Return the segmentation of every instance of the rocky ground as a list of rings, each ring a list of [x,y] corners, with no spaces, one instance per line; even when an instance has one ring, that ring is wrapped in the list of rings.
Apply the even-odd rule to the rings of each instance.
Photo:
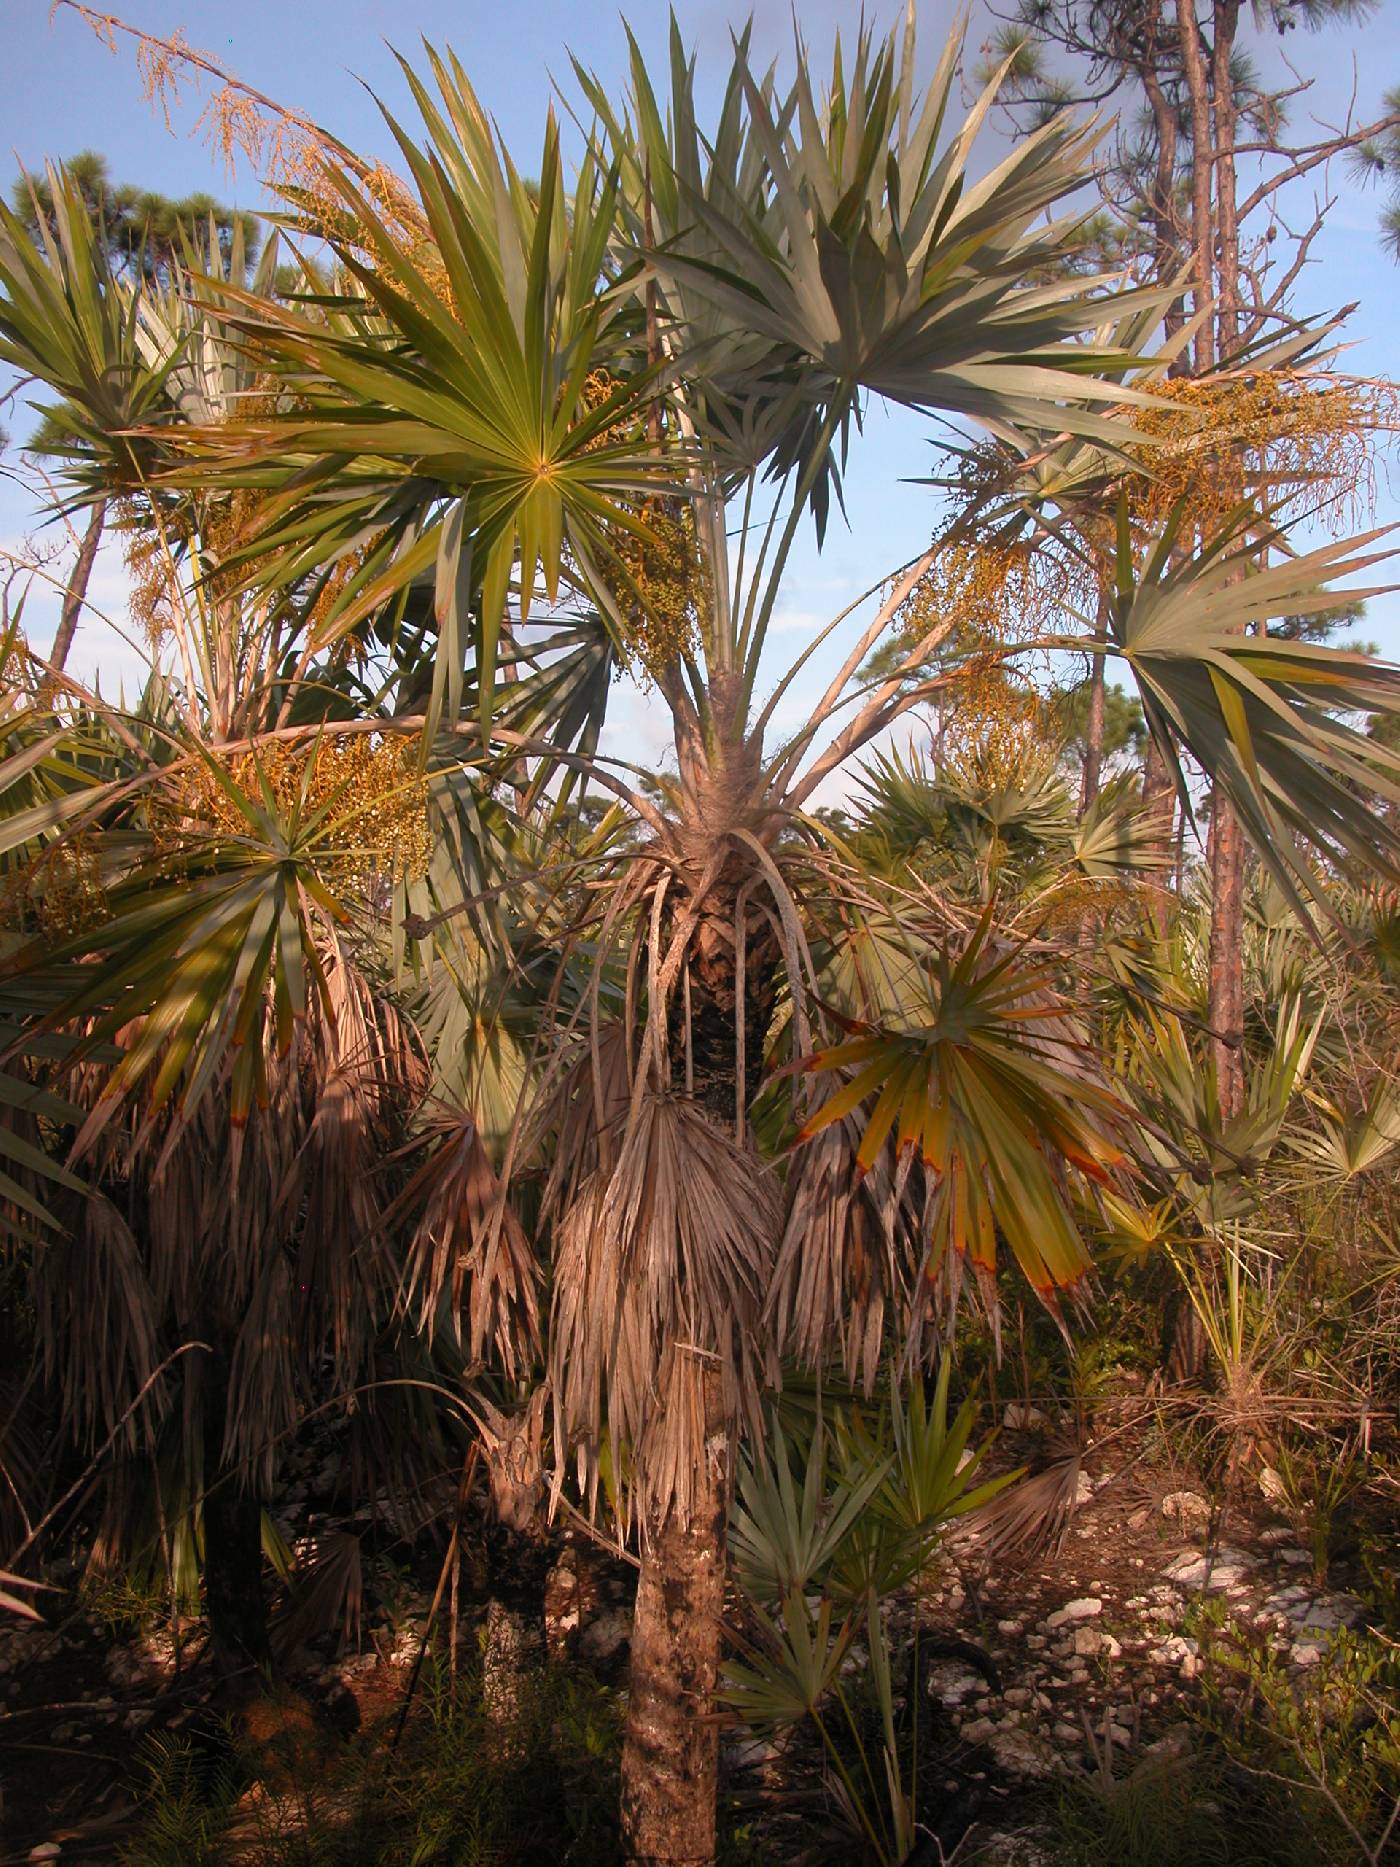
[[[1312,1558],[1262,1490],[1221,1517],[1203,1491],[1181,1480],[1155,1476],[1133,1450],[1130,1434],[1069,1479],[1069,1514],[1058,1547],[1018,1561],[977,1527],[955,1539],[921,1603],[920,1620],[932,1635],[974,1643],[981,1658],[941,1657],[925,1675],[949,1741],[949,1785],[973,1790],[982,1860],[1022,1860],[1012,1833],[1026,1804],[1068,1774],[1114,1760],[1119,1767],[1182,1738],[1203,1663],[1193,1629],[1203,1602],[1216,1601],[1299,1670],[1317,1663],[1329,1634],[1360,1619],[1362,1602],[1343,1587],[1315,1581]],[[58,1628],[18,1625],[0,1628],[0,1830],[22,1859],[106,1858],[103,1838],[130,1817],[132,1752],[149,1730],[179,1730],[202,1716],[209,1689],[168,1631],[116,1641],[100,1620],[77,1618]],[[423,1643],[430,1601],[422,1588],[406,1587],[392,1609],[362,1629],[362,1649],[335,1656],[305,1648],[297,1657],[293,1677],[315,1713],[322,1741],[376,1727],[399,1708]],[[619,1680],[625,1668],[632,1571],[574,1533],[566,1539],[545,1593],[547,1635],[556,1655],[577,1658],[602,1678]],[[739,1790],[771,1780],[771,1750],[735,1735],[727,1748]],[[458,1637],[476,1641],[483,1615],[464,1607]]]
[[[931,1673],[930,1689],[947,1713],[988,1791],[973,1856],[988,1863],[1037,1858],[996,1828],[995,1805],[1021,1810],[1034,1803],[1034,1793],[1084,1770],[1125,1769],[1152,1753],[1190,1744],[1190,1710],[1200,1694],[1202,1657],[1193,1629],[1209,1603],[1298,1672],[1318,1664],[1330,1634],[1361,1621],[1364,1606],[1357,1595],[1314,1579],[1314,1558],[1274,1509],[1276,1486],[1251,1487],[1222,1515],[1202,1490],[1145,1471],[1128,1442],[1080,1472],[1064,1540],[1029,1564],[1002,1568],[977,1531],[953,1544],[941,1583],[927,1602],[932,1621],[972,1634],[995,1664],[998,1685],[964,1660],[945,1660]]]

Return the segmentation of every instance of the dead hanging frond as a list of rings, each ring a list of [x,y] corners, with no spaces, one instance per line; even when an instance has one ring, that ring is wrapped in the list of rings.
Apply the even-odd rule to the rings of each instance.
[[[909,1319],[911,1295],[925,1246],[918,1226],[923,1197],[923,1173],[909,1155],[897,1165],[884,1153],[867,1174],[856,1162],[862,1133],[858,1121],[849,1117],[828,1127],[793,1157],[785,1185],[786,1216],[766,1311],[781,1352],[814,1369],[828,1363],[834,1345],[847,1380],[872,1394],[885,1359],[886,1321]]]
[[[291,1267],[283,1254],[268,1251],[260,1260],[230,1358],[222,1453],[223,1462],[257,1476],[260,1489],[270,1493],[279,1453],[295,1429],[301,1411],[304,1391],[296,1339],[296,1309]]]
[[[442,1109],[429,1120],[422,1139],[426,1155],[386,1217],[386,1224],[412,1220],[398,1300],[400,1311],[411,1312],[430,1341],[445,1312],[456,1339],[465,1342],[473,1362],[492,1352],[510,1381],[516,1381],[540,1351],[539,1266],[524,1229],[507,1202],[504,1189],[472,1119],[462,1111]]]
[[[218,1340],[226,1345],[229,1367],[224,1446],[229,1462],[269,1479],[285,1432],[313,1391],[328,1358],[347,1389],[362,1378],[397,1281],[397,1239],[384,1223],[374,1169],[396,1137],[409,1101],[421,1091],[422,1066],[392,1008],[384,1004],[338,942],[328,937],[317,955],[324,991],[312,994],[286,1051],[280,1049],[270,1005],[250,1028],[243,1047],[262,1046],[264,1091],[239,1124],[230,1121],[226,1094],[207,1094],[186,1110],[172,1100],[153,1112],[141,1097],[120,1098],[88,1145],[86,1176],[96,1189],[83,1203],[80,1229],[39,1270],[45,1280],[45,1351],[71,1385],[63,1394],[66,1424],[87,1438],[119,1414],[155,1362],[158,1340]],[[63,1085],[79,1108],[101,1106],[113,1069],[106,1057],[88,1055],[68,1070]],[[204,1404],[197,1366],[182,1370],[192,1419]],[[114,1036],[117,1049],[141,1040],[141,1020]],[[147,1406],[167,1405],[166,1389],[158,1386]],[[236,1063],[226,1060],[218,1085],[226,1086]],[[145,1435],[145,1411],[132,1422]]]
[[[1255,501],[1274,513],[1294,501],[1322,515],[1359,523],[1374,509],[1376,436],[1400,427],[1400,393],[1392,383],[1329,374],[1269,372],[1143,384],[1162,404],[1137,410],[1134,423],[1151,444],[1127,450],[1141,468],[1127,488],[1133,521],[1147,530],[1160,529],[1179,505],[1184,505],[1190,524],[1210,536],[1246,501]]]
[[[299,1060],[302,1145],[283,1185],[276,1223],[283,1236],[296,1241],[295,1270],[299,1348],[309,1361],[328,1354],[341,1378],[353,1382],[367,1348],[369,1319],[380,1311],[390,1283],[379,1173],[385,1146],[405,1105],[421,1088],[426,1070],[405,1026],[339,945],[328,945],[322,964],[326,995],[311,1007]]]
[[[170,1400],[166,1385],[155,1385],[139,1411],[128,1411],[147,1385],[160,1359],[160,1299],[130,1226],[111,1200],[94,1190],[82,1200],[71,1237],[37,1244],[29,1282],[39,1349],[46,1376],[59,1393],[64,1420],[81,1445],[96,1446],[115,1430],[126,1413],[123,1441],[129,1447],[161,1417]]]
[[[709,1435],[743,1419],[755,1424],[759,1394],[770,1372],[761,1357],[759,1323],[780,1221],[776,1181],[768,1168],[689,1101],[650,1093],[640,1100],[611,1173],[599,1171],[584,1182],[559,1227],[551,1335],[551,1370],[558,1472],[575,1452],[581,1484],[593,1506],[604,1458],[618,1483],[618,1511],[654,1523],[672,1511],[685,1520],[700,1492]]]
[[[548,1224],[574,1205],[585,1182],[610,1178],[626,1132],[628,1112],[632,1101],[633,1072],[626,1030],[621,1022],[611,1022],[594,1029],[580,1045],[578,1057],[538,1114],[538,1136],[553,1135],[552,1163],[541,1206],[541,1222]]]

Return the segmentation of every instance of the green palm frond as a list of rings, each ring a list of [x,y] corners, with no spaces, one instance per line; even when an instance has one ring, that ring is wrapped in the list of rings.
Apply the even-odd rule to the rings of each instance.
[[[189,1113],[226,1066],[231,1071],[233,1120],[240,1123],[264,1094],[264,1018],[269,1015],[277,1049],[287,1051],[315,993],[326,998],[320,949],[350,917],[336,858],[364,810],[364,800],[340,793],[312,802],[303,783],[290,800],[277,794],[261,759],[253,755],[239,772],[196,745],[188,754],[188,768],[210,788],[193,814],[157,835],[134,827],[124,838],[125,871],[106,888],[93,916],[66,939],[41,938],[10,952],[0,977],[58,981],[44,1027],[59,1030],[84,1025],[74,1053],[84,1057],[113,1042],[126,1042],[89,1129],[107,1120],[124,1095],[141,1087],[156,1113],[178,1089],[180,1106]],[[197,808],[212,799],[221,808],[222,823],[201,821]]]
[[[1400,1099],[1388,1084],[1381,1080],[1365,1105],[1351,1114],[1324,1106],[1319,1108],[1319,1126],[1314,1130],[1287,1137],[1287,1145],[1307,1167],[1340,1181],[1350,1181],[1373,1170],[1391,1158],[1400,1142]]]
[[[651,257],[664,276],[676,276],[728,313],[733,328],[763,336],[770,346],[764,374],[786,360],[803,371],[811,399],[851,412],[859,390],[984,421],[1046,420],[1048,402],[1066,403],[1064,424],[1103,429],[1084,402],[1122,400],[1121,387],[1086,381],[1122,356],[1074,341],[1101,325],[1104,305],[1080,280],[1028,288],[1026,279],[1055,247],[1064,225],[1041,218],[1080,184],[1096,135],[1063,116],[1024,140],[985,176],[971,180],[966,158],[997,91],[989,85],[955,135],[940,149],[961,47],[954,35],[916,110],[912,35],[879,43],[863,32],[853,59],[844,65],[838,44],[826,108],[819,107],[804,58],[790,96],[780,97],[753,75],[741,45],[735,63],[753,140],[767,170],[772,208],[761,222],[681,189],[681,204],[725,259],[718,267],[660,248]]]
[[[1373,802],[1400,803],[1400,760],[1350,722],[1358,716],[1400,711],[1400,668],[1333,648],[1251,632],[1284,615],[1323,615],[1378,591],[1334,586],[1390,555],[1366,550],[1383,534],[1373,533],[1262,568],[1257,545],[1242,543],[1242,519],[1196,549],[1183,534],[1180,511],[1144,562],[1136,563],[1125,514],[1120,516],[1117,570],[1109,617],[1111,648],[1133,669],[1150,729],[1169,761],[1185,810],[1193,807],[1182,759],[1188,754],[1219,784],[1265,864],[1292,903],[1306,917],[1305,895],[1325,903],[1308,851],[1341,869],[1400,877],[1400,829]]]
[[[1082,1067],[1083,1048],[1045,970],[988,950],[986,920],[955,961],[937,961],[924,1013],[909,1005],[898,1027],[845,1019],[850,1039],[806,1060],[808,1072],[840,1072],[844,1084],[805,1121],[800,1144],[869,1104],[855,1165],[858,1172],[870,1172],[887,1144],[920,1160],[930,1185],[930,1253],[925,1275],[929,1291],[947,1277],[955,1289],[962,1267],[969,1262],[993,1308],[997,1238],[1003,1236],[1040,1299],[1057,1314],[1058,1294],[1080,1291],[1091,1264],[1069,1191],[1070,1176],[1101,1185],[1127,1163],[1120,1134],[1128,1111]]]
[[[1106,879],[1127,873],[1148,873],[1169,868],[1171,857],[1162,845],[1160,824],[1142,807],[1141,788],[1135,774],[1127,774],[1100,788],[1069,835],[1069,854],[1081,872],[1092,879]]]
[[[165,379],[177,352],[154,364],[145,356],[139,334],[140,292],[116,277],[106,248],[79,188],[64,170],[48,169],[52,212],[40,217],[37,242],[22,218],[0,202],[0,360],[57,398],[45,404],[47,450],[61,458],[71,481],[98,500],[141,481],[154,460],[151,442],[132,433],[161,418]]]
[[[490,716],[499,633],[512,595],[524,620],[538,591],[552,603],[562,586],[613,557],[609,528],[638,529],[630,503],[656,480],[656,453],[641,424],[648,401],[633,322],[607,290],[616,183],[586,156],[569,193],[555,124],[546,129],[537,182],[527,189],[501,152],[460,67],[433,58],[439,98],[407,73],[429,134],[426,153],[388,119],[416,189],[421,235],[394,226],[367,173],[324,156],[320,182],[341,208],[325,225],[325,210],[294,190],[292,204],[320,219],[353,297],[309,296],[281,305],[225,284],[220,294],[235,322],[285,388],[284,404],[262,419],[189,431],[187,480],[247,487],[267,498],[256,532],[242,555],[263,581],[291,583],[356,551],[361,561],[320,629],[327,642],[427,570],[434,572],[437,651],[434,712],[460,713],[464,671],[476,667],[478,710]]]

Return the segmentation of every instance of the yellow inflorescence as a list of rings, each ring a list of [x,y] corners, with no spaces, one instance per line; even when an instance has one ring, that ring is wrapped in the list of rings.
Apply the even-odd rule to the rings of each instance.
[[[141,630],[154,654],[171,631],[174,610],[184,600],[168,543],[159,530],[145,523],[132,500],[119,502],[114,523],[123,535],[123,558],[130,582],[128,609],[133,623]]]
[[[98,856],[90,837],[76,833],[44,847],[36,857],[17,870],[0,898],[7,921],[17,922],[26,910],[32,912],[43,932],[56,938],[76,933],[102,920],[107,898]]]
[[[312,134],[287,138],[278,151],[276,181],[293,193],[308,232],[346,247],[374,267],[391,257],[390,244],[407,258],[437,298],[456,314],[456,306],[449,277],[427,217],[409,185],[383,163],[351,163],[352,180],[361,188],[383,231],[378,231],[364,215],[357,215],[333,178],[346,159]]]
[[[941,625],[950,623],[959,631],[996,644],[1023,641],[1040,630],[1068,594],[1067,577],[1058,560],[1021,542],[994,542],[959,539],[946,545],[895,614],[897,638],[912,649]]]
[[[273,742],[222,760],[231,787],[254,808],[262,808],[264,786],[272,793],[279,815],[303,822],[326,810],[308,840],[307,855],[313,865],[348,885],[367,890],[386,880],[425,874],[432,848],[427,816],[427,781],[416,766],[411,748],[396,740],[337,733],[331,727],[314,742]],[[192,840],[248,839],[254,832],[247,813],[204,764],[185,766],[150,812],[156,840],[171,848],[188,847]]]
[[[612,541],[618,564],[617,574],[608,576],[612,593],[627,626],[626,647],[645,675],[652,676],[690,650],[695,640],[709,582],[699,553],[693,509],[687,500],[670,498],[648,498],[641,502],[637,516],[647,529],[647,537],[616,529]]]
[[[1129,488],[1135,518],[1155,528],[1183,501],[1191,523],[1209,533],[1247,498],[1273,509],[1290,498],[1323,511],[1353,513],[1371,505],[1375,432],[1397,425],[1397,393],[1393,386],[1343,378],[1292,376],[1274,373],[1196,381],[1177,379],[1147,386],[1150,393],[1183,406],[1134,411],[1135,426],[1154,437],[1154,445],[1131,450],[1143,470]]]
[[[1032,686],[1011,676],[1002,663],[978,658],[962,670],[950,701],[944,704],[947,721],[943,738],[944,758],[976,778],[978,784],[993,789],[1022,779],[1032,761],[1053,756],[1046,733],[1043,700]]]
[[[638,499],[631,508],[648,533],[643,537],[621,527],[612,527],[610,540],[615,562],[603,567],[608,588],[627,627],[626,646],[634,662],[649,678],[693,647],[708,596],[709,581],[697,539],[693,505],[684,497],[659,495]],[[599,409],[618,388],[618,380],[605,370],[594,370],[585,381],[580,401],[589,414]],[[584,445],[587,452],[635,437],[638,425],[635,419],[612,423]]]

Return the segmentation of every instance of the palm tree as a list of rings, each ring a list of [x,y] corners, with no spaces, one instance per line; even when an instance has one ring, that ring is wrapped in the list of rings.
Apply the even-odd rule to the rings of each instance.
[[[392,743],[336,731],[336,721],[373,722],[346,642],[330,666],[303,646],[322,594],[315,580],[273,602],[239,598],[219,575],[235,515],[227,495],[157,491],[151,479],[163,424],[222,416],[254,380],[210,308],[191,305],[188,277],[88,291],[96,235],[73,189],[53,178],[64,239],[39,263],[10,273],[0,321],[33,337],[29,364],[66,395],[61,423],[75,437],[71,478],[103,503],[116,496],[141,618],[178,673],[156,672],[134,710],[103,708],[73,683],[20,682],[30,657],[12,627],[6,655],[5,864],[13,910],[6,967],[29,991],[24,1013],[5,996],[17,1051],[29,1050],[33,1006],[42,999],[61,1038],[61,1098],[27,1084],[6,1095],[29,1132],[5,1133],[2,1149],[33,1177],[37,1120],[68,1133],[86,1183],[63,1173],[65,1232],[23,1230],[40,1349],[74,1439],[119,1448],[99,1554],[150,1556],[131,1526],[145,1512],[184,1584],[199,1545],[216,1663],[230,1679],[268,1658],[260,1553],[272,1471],[300,1407],[320,1393],[327,1357],[341,1392],[363,1378],[398,1289],[370,1169],[398,1143],[422,1074],[372,936],[395,872],[427,860],[425,783]],[[93,334],[121,341],[122,370],[88,369]],[[35,1186],[5,1180],[6,1203],[43,1224]],[[136,1496],[154,1466],[158,1497]],[[270,250],[257,282],[270,289]]]
[[[864,407],[874,397],[991,430],[1032,461],[1059,435],[1127,444],[1139,352],[1093,334],[1160,304],[1058,267],[1066,222],[1048,217],[1090,174],[1095,133],[1057,116],[974,180],[968,159],[995,85],[953,134],[947,120],[960,47],[950,42],[927,92],[915,86],[912,14],[903,38],[862,37],[818,104],[803,55],[791,87],[754,75],[741,38],[716,121],[701,131],[691,62],[674,34],[666,109],[635,45],[626,106],[580,69],[596,124],[570,185],[552,119],[529,185],[498,142],[457,61],[431,56],[434,89],[407,73],[425,125],[421,144],[390,120],[410,182],[322,144],[290,206],[335,252],[336,272],[280,303],[224,279],[205,294],[263,380],[260,407],[160,430],[179,462],[151,491],[231,503],[215,590],[294,624],[295,651],[263,662],[265,691],[350,695],[337,658],[383,673],[353,696],[376,735],[418,735],[425,767],[489,828],[486,800],[548,825],[583,779],[617,806],[598,844],[503,875],[537,899],[563,962],[531,1013],[514,1114],[487,1179],[459,1147],[462,1224],[424,1232],[487,1338],[530,1316],[520,1258],[522,1213],[550,1281],[547,1350],[556,1484],[608,1499],[641,1548],[623,1777],[627,1846],[638,1861],[713,1858],[726,1495],[738,1435],[762,1435],[761,1395],[787,1353],[873,1380],[888,1337],[931,1347],[964,1283],[993,1303],[999,1241],[1054,1310],[1088,1288],[1084,1212],[1123,1179],[1133,1138],[1046,959],[918,875],[873,873],[813,816],[818,788],[926,699],[955,695],[1050,647],[1120,657],[1136,680],[1155,742],[1178,776],[1187,752],[1218,780],[1294,899],[1310,887],[1303,843],[1395,869],[1400,839],[1358,802],[1357,780],[1398,796],[1394,761],[1329,709],[1393,710],[1400,673],[1325,650],[1234,635],[1241,619],[1325,608],[1328,580],[1364,561],[1330,550],[1237,584],[1235,530],[1194,553],[1122,526],[1101,627],[1064,604],[1044,625],[990,642],[922,595],[948,553],[987,546],[1025,510],[1020,493],[962,514],[872,589],[857,623],[839,616],[782,669],[772,663],[772,621],[802,528],[825,534]],[[335,807],[278,820],[242,778],[247,832],[207,834],[207,861],[160,892],[170,937],[143,955],[136,897],[86,939],[92,985],[55,1017],[96,1010],[102,1039],[147,1021],[116,1067],[115,1089],[189,1111],[227,1074],[240,1113],[274,1088],[246,1029],[297,1030],[326,976],[312,923],[325,890],[306,848]],[[641,673],[670,712],[678,771],[657,802],[627,765],[596,752],[611,668]],[[473,854],[450,899],[416,905],[408,930],[424,935],[434,914],[480,915],[496,872]],[[776,740],[774,712],[822,653],[843,656],[801,728]],[[286,704],[245,724],[254,746],[315,742]],[[519,1174],[535,1147],[553,1164],[537,1198]],[[886,673],[862,678],[870,654],[891,639],[901,648]],[[191,659],[184,696],[208,688]]]
[[[133,431],[157,415],[161,392],[161,370],[148,368],[136,340],[133,318],[136,296],[88,209],[79,180],[65,171],[48,170],[41,196],[31,190],[29,214],[0,206],[0,361],[54,393],[59,400],[44,407],[34,449],[57,461],[70,489],[69,510],[88,509],[88,519],[63,601],[59,625],[48,659],[53,670],[63,670],[82,613],[110,501],[139,481],[143,449]]]

